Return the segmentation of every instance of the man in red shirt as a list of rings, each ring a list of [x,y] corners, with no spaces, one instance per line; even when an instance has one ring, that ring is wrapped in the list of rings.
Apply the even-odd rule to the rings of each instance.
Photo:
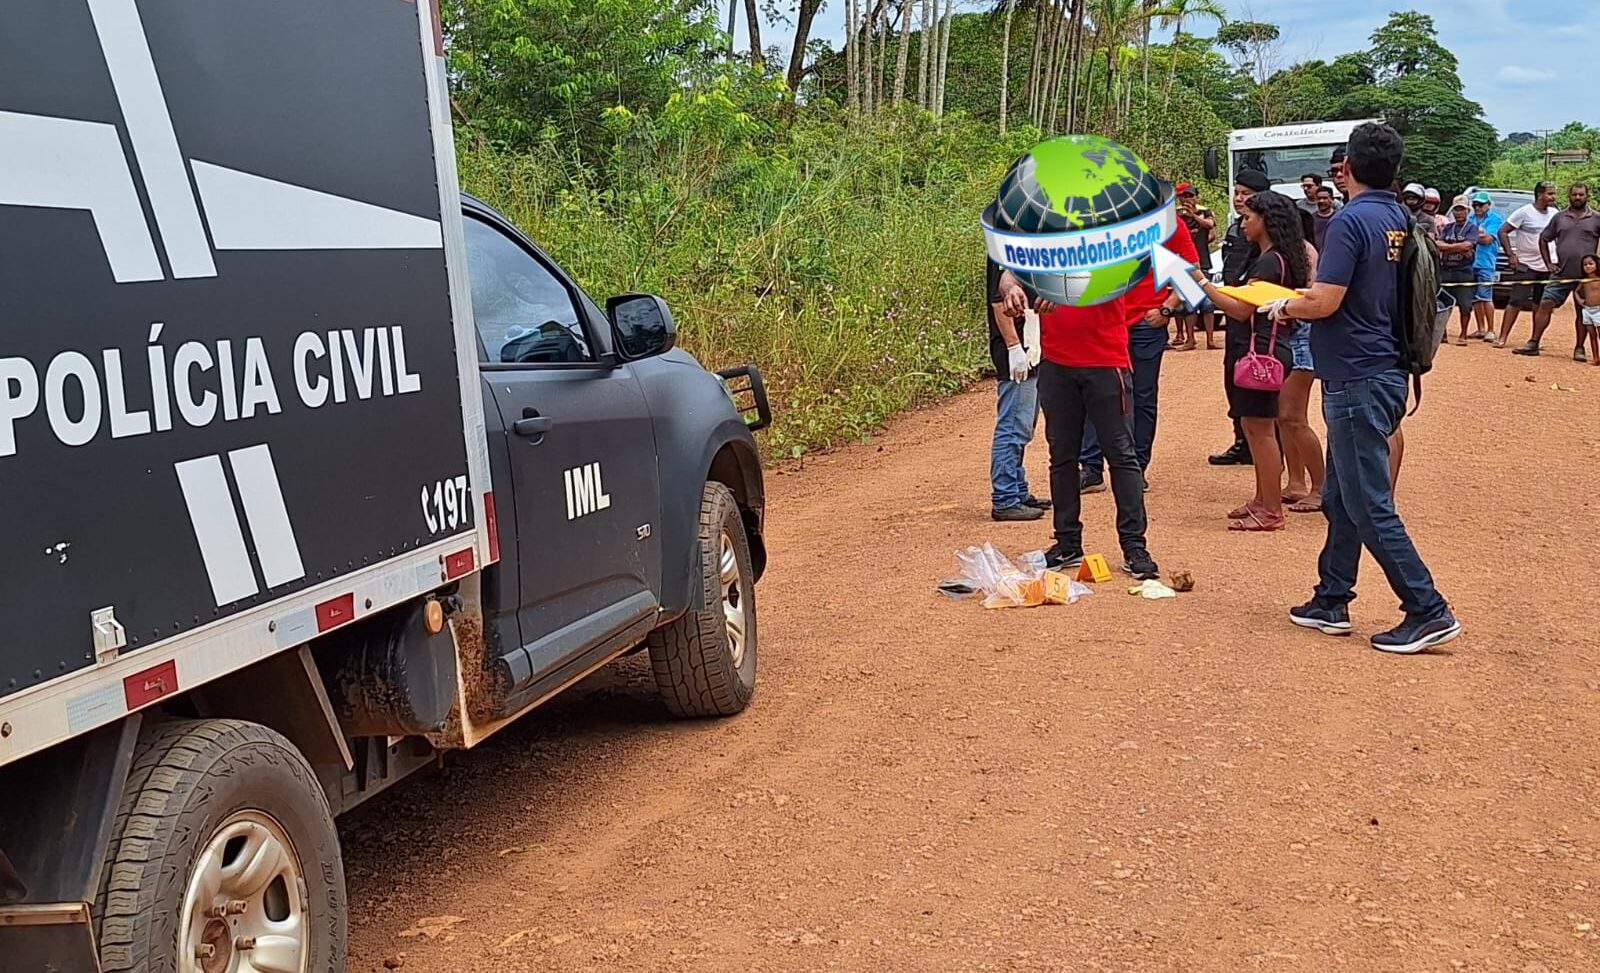
[[[1041,361],[1038,371],[1038,400],[1045,418],[1054,511],[1055,542],[1046,553],[1047,565],[1056,570],[1073,567],[1083,561],[1079,458],[1086,424],[1092,424],[1110,467],[1124,570],[1137,579],[1159,578],[1159,569],[1147,551],[1143,477],[1134,444],[1129,389],[1129,313],[1125,298],[1089,307],[1059,307],[1039,301]],[[1002,275],[1001,292],[1008,306],[1024,310],[1029,299],[1009,270]]]
[[[1133,438],[1142,476],[1150,465],[1157,422],[1160,371],[1164,354],[1169,346],[1169,323],[1184,311],[1184,302],[1170,287],[1157,291],[1153,283],[1153,275],[1146,275],[1122,299],[1125,319],[1128,325],[1128,346],[1131,365],[1130,393],[1132,401]],[[1085,432],[1080,458],[1080,493],[1091,493],[1104,491],[1103,455],[1093,428],[1089,426]],[[1201,265],[1200,255],[1192,235],[1182,222],[1164,245],[1192,266]]]

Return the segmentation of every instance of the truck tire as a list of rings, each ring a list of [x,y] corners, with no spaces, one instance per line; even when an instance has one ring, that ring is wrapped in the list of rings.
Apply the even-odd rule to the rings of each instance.
[[[656,684],[669,711],[680,717],[729,716],[743,711],[754,692],[757,666],[757,626],[753,563],[743,520],[735,498],[726,485],[708,481],[703,490],[697,543],[699,578],[692,591],[690,608],[684,615],[650,634],[648,647]]]
[[[218,973],[239,968],[275,973],[344,973],[347,926],[343,869],[337,834],[322,787],[300,753],[286,739],[264,726],[231,720],[165,722],[149,729],[141,740],[110,842],[95,914],[102,973]]]

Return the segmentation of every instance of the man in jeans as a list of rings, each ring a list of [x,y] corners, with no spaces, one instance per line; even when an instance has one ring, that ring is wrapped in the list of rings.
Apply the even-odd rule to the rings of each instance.
[[[1449,301],[1459,311],[1460,329],[1456,345],[1465,346],[1468,340],[1468,330],[1472,321],[1476,254],[1483,231],[1470,214],[1470,204],[1465,196],[1458,196],[1453,200],[1449,220],[1438,230],[1439,264],[1439,280]]]
[[[1025,447],[1033,439],[1039,413],[1036,375],[1018,329],[1022,318],[1013,316],[1005,306],[999,287],[1002,267],[990,260],[987,273],[987,295],[991,357],[996,369],[998,398],[996,423],[992,441],[990,470],[992,495],[991,518],[997,521],[1031,521],[1041,519],[1050,502],[1038,500],[1030,493],[1024,466]]]
[[[1175,290],[1165,288],[1158,292],[1153,285],[1153,275],[1146,274],[1121,300],[1126,321],[1130,364],[1129,387],[1133,441],[1141,472],[1141,487],[1147,488],[1146,472],[1150,464],[1157,422],[1160,370],[1168,342],[1170,320],[1183,312],[1184,303]],[[1104,491],[1104,456],[1092,425],[1085,429],[1080,458],[1080,493],[1091,493]],[[1192,237],[1181,223],[1164,245],[1191,265],[1199,265],[1200,259]]]
[[[1089,307],[1057,307],[1041,301],[1036,303],[1041,315],[1041,361],[1038,380],[1039,401],[1045,416],[1054,512],[1054,543],[1046,552],[1046,565],[1055,570],[1071,569],[1083,561],[1079,458],[1086,423],[1093,424],[1109,464],[1117,511],[1116,521],[1125,572],[1140,580],[1159,577],[1159,569],[1147,551],[1143,480],[1133,442],[1126,382],[1130,368],[1128,328],[1121,299]],[[1009,270],[1002,275],[1001,288],[1007,308],[1015,314],[1026,308],[1029,299]]]
[[[1398,132],[1386,125],[1366,123],[1351,132],[1344,164],[1352,198],[1329,226],[1315,282],[1303,297],[1275,303],[1268,312],[1276,317],[1310,322],[1316,373],[1323,382],[1322,402],[1328,437],[1323,509],[1329,527],[1318,565],[1320,578],[1311,601],[1289,611],[1293,623],[1333,635],[1348,635],[1352,629],[1347,606],[1354,599],[1362,547],[1371,552],[1400,601],[1406,618],[1398,627],[1371,637],[1374,649],[1405,655],[1456,639],[1461,630],[1395,511],[1388,441],[1406,411],[1409,374],[1401,366],[1395,318],[1400,309],[1398,289],[1408,222],[1391,190],[1374,188],[1392,186],[1404,147]]]

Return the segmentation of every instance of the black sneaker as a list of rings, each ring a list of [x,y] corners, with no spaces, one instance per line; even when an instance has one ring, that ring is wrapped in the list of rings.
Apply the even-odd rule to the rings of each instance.
[[[1353,631],[1346,605],[1329,605],[1314,599],[1304,605],[1289,610],[1289,617],[1292,623],[1301,627],[1314,629],[1324,634],[1338,636],[1348,636]]]
[[[1443,617],[1429,621],[1416,621],[1408,619],[1392,630],[1374,635],[1370,639],[1373,649],[1395,654],[1414,654],[1455,639],[1461,633],[1462,625],[1447,612]]]
[[[1051,500],[1047,498],[1041,499],[1029,494],[1027,498],[1023,501],[1023,505],[1037,508],[1043,510],[1051,510],[1053,505]]]
[[[1252,459],[1247,442],[1240,441],[1235,443],[1225,451],[1208,457],[1208,463],[1215,466],[1244,465],[1251,465]]]
[[[1045,559],[1046,567],[1050,570],[1059,572],[1076,568],[1082,564],[1084,557],[1081,547],[1069,551],[1058,544],[1054,545],[1045,552]]]
[[[1527,356],[1536,356],[1540,355],[1541,351],[1539,344],[1533,341],[1529,341],[1511,350],[1513,354]]]
[[[1137,580],[1158,579],[1160,575],[1158,566],[1146,551],[1138,550],[1126,555],[1123,570]]]
[[[1107,489],[1103,474],[1084,469],[1080,474],[1080,494],[1087,494],[1103,492]]]
[[[1580,346],[1574,350],[1573,359],[1576,362],[1583,363],[1587,363],[1587,357],[1584,349]]]
[[[1016,522],[1035,521],[1041,519],[1045,513],[1043,509],[1025,504],[1020,504],[1009,507],[991,507],[991,519],[998,522]]]

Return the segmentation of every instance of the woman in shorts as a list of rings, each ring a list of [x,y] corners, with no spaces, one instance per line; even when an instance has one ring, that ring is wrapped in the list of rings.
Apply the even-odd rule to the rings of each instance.
[[[1277,531],[1285,525],[1281,484],[1282,459],[1275,430],[1280,415],[1281,393],[1243,388],[1229,382],[1230,416],[1239,419],[1254,461],[1256,488],[1254,497],[1228,514],[1232,531]],[[1241,231],[1261,252],[1248,278],[1292,288],[1308,287],[1311,277],[1310,261],[1297,206],[1287,196],[1267,190],[1249,198],[1241,215]],[[1252,306],[1220,291],[1197,271],[1195,275],[1214,304],[1233,319],[1251,321],[1250,342],[1245,350],[1229,345],[1225,366],[1230,372],[1251,346],[1258,355],[1272,354],[1283,366],[1286,377],[1293,372],[1294,360],[1288,334]]]

